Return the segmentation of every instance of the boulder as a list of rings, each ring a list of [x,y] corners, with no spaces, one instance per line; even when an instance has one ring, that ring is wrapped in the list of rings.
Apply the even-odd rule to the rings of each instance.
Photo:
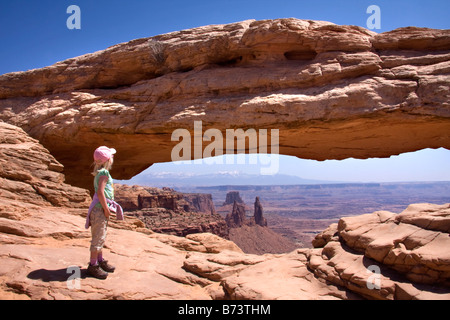
[[[450,215],[450,205],[414,204],[398,215],[384,211],[358,216],[340,218],[338,227],[334,226],[323,233],[318,235],[313,243],[318,248],[311,251],[308,266],[313,270],[315,275],[337,285],[345,287],[367,298],[378,299],[450,299],[450,257],[446,249],[450,243],[449,233],[438,231],[446,227],[446,221]],[[429,223],[437,218],[441,223]],[[378,281],[375,286],[374,279]]]

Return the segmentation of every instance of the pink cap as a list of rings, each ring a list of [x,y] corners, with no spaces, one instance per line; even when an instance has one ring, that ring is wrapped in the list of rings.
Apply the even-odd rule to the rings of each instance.
[[[108,161],[116,152],[117,151],[113,148],[109,148],[105,146],[100,146],[102,147],[98,147],[94,152],[94,156],[93,154],[94,160],[95,162],[99,162],[102,163]]]

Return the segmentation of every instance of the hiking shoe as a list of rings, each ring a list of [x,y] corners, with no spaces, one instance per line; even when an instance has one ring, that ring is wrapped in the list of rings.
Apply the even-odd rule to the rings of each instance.
[[[100,264],[94,265],[89,264],[88,268],[87,269],[87,273],[93,277],[99,279],[106,279],[108,275],[108,273],[101,269]]]
[[[107,272],[109,273],[113,273],[115,271],[115,267],[110,264],[109,264],[107,260],[102,260],[99,264],[101,268],[102,269]]]

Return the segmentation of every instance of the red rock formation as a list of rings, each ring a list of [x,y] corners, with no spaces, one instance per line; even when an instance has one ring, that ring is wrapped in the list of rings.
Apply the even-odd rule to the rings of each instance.
[[[260,226],[265,227],[267,226],[267,220],[264,218],[263,213],[263,208],[260,202],[259,197],[256,197],[254,205],[254,217],[255,224]]]
[[[38,206],[51,206],[77,208],[85,208],[89,206],[91,199],[87,190],[74,187],[64,183],[63,166],[36,140],[30,137],[20,128],[4,123],[0,121],[0,212],[4,215],[11,215]],[[84,175],[89,176],[89,170]]]
[[[225,202],[223,203],[223,207],[224,206],[231,204],[234,205],[234,202],[241,203],[241,204],[244,203],[244,202],[240,196],[239,191],[230,191],[228,193],[227,191]]]
[[[245,208],[244,204],[239,203],[236,201],[234,201],[233,206],[232,212],[227,215],[225,219],[229,228],[238,228],[244,225],[246,225],[247,221],[246,217]]]
[[[115,184],[116,201],[122,204],[127,216],[132,216],[138,218],[145,223],[146,227],[155,232],[183,236],[196,233],[203,233],[207,232],[218,235],[226,239],[229,239],[229,231],[226,223],[222,217],[216,213],[211,195],[207,194],[188,194],[177,192],[171,189],[166,188],[162,189],[150,187],[131,186]]]
[[[256,197],[254,207],[254,215],[248,219],[246,216],[246,206],[244,202],[240,203],[234,200],[232,211],[226,215],[225,220],[229,229],[229,239],[235,243],[246,253],[260,254],[271,253],[285,253],[293,250],[297,247],[293,242],[281,235],[268,228],[266,219],[263,216],[263,209],[258,197]],[[233,192],[233,199],[240,197],[238,192]],[[225,207],[228,206],[227,201],[225,201]],[[229,193],[227,195],[227,199],[232,197],[228,197]]]
[[[450,221],[450,205],[417,204],[409,206],[406,210],[399,214],[382,211],[358,216],[341,218],[338,224],[334,224],[317,236],[313,244],[319,248],[310,250],[308,258],[308,265],[317,277],[325,279],[337,285],[346,287],[368,298],[381,299],[437,299],[441,294],[444,299],[449,299],[450,287],[450,256],[447,249],[450,244],[450,238],[447,231]],[[366,271],[370,265],[378,272],[378,288],[366,284],[374,279],[367,276],[373,274]]]
[[[188,203],[184,205],[185,211],[193,211],[206,213],[210,213],[211,215],[215,215],[216,213],[215,207],[212,198],[211,194],[191,193],[183,193],[183,199]]]
[[[192,132],[194,120],[203,120],[204,129],[215,128],[224,132],[230,128],[279,129],[279,153],[317,160],[333,159],[386,157],[425,148],[450,147],[449,125],[450,109],[448,102],[450,31],[410,27],[379,34],[354,26],[340,26],[327,22],[291,19],[258,21],[251,20],[225,25],[207,26],[119,44],[102,51],[67,60],[42,69],[0,75],[0,119],[20,127],[43,144],[65,168],[67,182],[91,189],[91,179],[79,174],[79,170],[88,170],[94,149],[100,144],[113,145],[117,150],[114,172],[116,179],[129,179],[154,163],[171,161],[171,152],[176,143],[170,140],[175,128],[184,128]]]
[[[116,196],[116,200],[121,203],[124,209],[130,211],[154,208],[163,208],[175,211],[183,211],[200,212],[208,214],[215,214],[215,208],[210,194],[194,193],[181,193],[169,188],[163,188],[147,187],[132,185],[134,186],[115,184]]]

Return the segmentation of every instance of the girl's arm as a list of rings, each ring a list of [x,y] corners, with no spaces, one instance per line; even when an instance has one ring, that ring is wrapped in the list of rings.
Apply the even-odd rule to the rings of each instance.
[[[99,177],[99,178],[97,194],[99,200],[103,208],[105,217],[108,219],[110,215],[110,211],[108,206],[107,205],[106,196],[105,198],[104,190],[109,177],[106,176],[103,176]]]

